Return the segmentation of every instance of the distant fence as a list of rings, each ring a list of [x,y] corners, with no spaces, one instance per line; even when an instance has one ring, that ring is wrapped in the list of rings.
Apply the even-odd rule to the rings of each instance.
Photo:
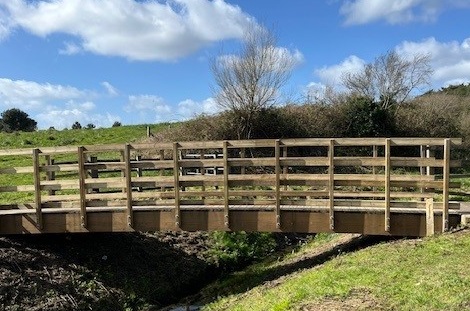
[[[257,228],[267,228],[287,231],[296,230],[294,222],[282,218],[283,212],[314,211],[327,215],[329,230],[334,231],[339,222],[334,220],[338,212],[360,212],[382,214],[381,232],[386,233],[391,231],[391,213],[427,213],[427,233],[435,232],[434,215],[441,215],[439,228],[446,231],[449,226],[449,211],[459,206],[449,202],[450,190],[461,186],[450,181],[450,168],[460,167],[460,161],[451,158],[451,147],[461,144],[461,139],[407,138],[337,138],[333,139],[291,139],[159,143],[0,150],[0,211],[0,219],[9,215],[24,215],[40,231],[47,225],[50,232],[81,230],[86,231],[91,214],[120,211],[130,231],[136,226],[135,214],[140,211],[165,210],[173,215],[173,223],[165,223],[164,229],[184,229],[181,215],[184,210],[216,210],[224,218],[212,220],[220,224],[212,228],[227,230],[243,227],[243,217],[230,219],[234,211],[263,211],[272,217],[264,227],[262,223]],[[52,220],[44,221],[45,216],[62,213],[79,214],[69,222],[79,221],[56,230]],[[0,227],[8,225],[5,218]]]

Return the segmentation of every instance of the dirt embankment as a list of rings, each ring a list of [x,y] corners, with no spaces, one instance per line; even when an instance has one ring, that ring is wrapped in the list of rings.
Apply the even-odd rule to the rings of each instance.
[[[206,256],[210,243],[207,233],[201,232],[191,233],[162,232],[153,234],[132,233],[75,234],[63,235],[33,235],[0,237],[0,310],[11,311],[29,310],[33,311],[46,310],[158,310],[162,307],[177,302],[184,297],[195,294],[203,287],[220,275],[225,269],[219,268],[210,263]],[[275,234],[278,249],[286,249],[306,239],[306,235],[288,234]]]
[[[205,261],[201,256],[207,247],[207,234],[201,233],[139,234],[89,234],[0,237],[0,310],[135,310],[147,305],[156,308],[176,301],[183,296],[193,293],[216,276],[216,269]]]

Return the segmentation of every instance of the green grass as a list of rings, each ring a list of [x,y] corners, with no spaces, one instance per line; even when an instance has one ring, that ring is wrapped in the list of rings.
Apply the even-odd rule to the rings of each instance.
[[[151,133],[155,133],[169,125],[164,123],[163,124],[149,125],[122,126],[118,127],[93,129],[65,130],[58,131],[56,130],[42,130],[34,132],[30,132],[0,133],[0,149],[23,148],[57,146],[80,145],[92,145],[118,143],[129,143],[137,141],[146,136],[147,126],[150,126]]]
[[[418,241],[405,241],[381,244],[352,253],[341,255],[318,267],[301,272],[288,277],[277,286],[258,286],[244,293],[224,297],[213,303],[206,306],[204,310],[299,310],[302,305],[327,299],[343,300],[358,292],[365,292],[381,303],[382,309],[391,310],[462,310],[470,307],[470,271],[468,267],[468,255],[470,251],[470,233],[464,234],[447,234]]]
[[[150,126],[150,132],[155,133],[167,127],[169,124],[157,124],[155,125],[141,125],[94,129],[62,130],[63,131],[49,130],[44,130],[33,132],[22,132],[8,133],[0,132],[0,149],[32,148],[37,147],[72,146],[110,144],[122,144],[142,141],[147,136],[147,126]],[[29,173],[19,173],[17,174],[0,174],[0,186],[19,185],[33,185],[33,175]],[[0,195],[0,204],[32,202],[34,193],[28,192],[2,192]],[[25,167],[32,166],[32,156],[2,156],[0,159],[0,168],[21,167]],[[60,155],[54,158],[57,161],[77,161],[77,155]],[[108,156],[114,159],[121,157],[118,153],[110,153],[107,155],[101,153],[100,158]],[[59,173],[57,179],[61,178]]]

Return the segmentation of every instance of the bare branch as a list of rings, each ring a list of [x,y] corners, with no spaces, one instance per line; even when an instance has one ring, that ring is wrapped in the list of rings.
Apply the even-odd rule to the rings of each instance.
[[[432,74],[432,70],[429,63],[430,59],[429,55],[425,55],[419,54],[408,60],[398,55],[394,50],[376,58],[374,62],[366,65],[360,73],[346,73],[342,78],[343,84],[349,91],[358,95],[367,97],[377,101],[381,102],[382,106],[387,109],[396,104],[400,104],[408,99],[412,91],[428,84]]]
[[[254,25],[246,32],[238,53],[230,55],[221,56],[214,59],[211,64],[211,69],[216,83],[215,97],[221,107],[235,113],[246,122],[245,128],[247,132],[241,135],[246,137],[250,127],[249,123],[255,114],[274,105],[278,97],[280,88],[286,83],[297,62],[288,51],[276,46],[277,42],[273,33],[264,28]]]

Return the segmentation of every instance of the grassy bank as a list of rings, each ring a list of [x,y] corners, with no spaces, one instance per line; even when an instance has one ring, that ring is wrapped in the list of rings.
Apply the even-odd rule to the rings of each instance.
[[[135,142],[147,136],[147,126],[150,126],[151,133],[155,133],[168,127],[168,124],[163,123],[152,125],[133,125],[108,128],[90,129],[73,129],[57,131],[58,130],[42,130],[34,132],[20,132],[8,133],[0,132],[0,149],[21,148],[58,146],[79,145],[91,145],[117,143],[126,143]]]
[[[445,234],[437,237],[420,240],[401,240],[390,243],[381,243],[352,253],[340,254],[320,265],[288,275],[252,288],[247,284],[237,284],[238,288],[248,285],[249,290],[225,296],[208,305],[204,310],[359,310],[363,309],[386,310],[461,310],[470,308],[470,271],[468,267],[468,255],[470,251],[470,232],[465,231],[453,234]],[[314,240],[311,245],[307,245],[300,257],[316,249],[318,242]],[[268,263],[265,267],[256,267],[256,271],[273,268],[272,263]],[[239,274],[233,278],[239,281],[246,278]],[[247,279],[253,271],[248,270]],[[226,285],[230,284],[230,280],[225,280]],[[344,308],[348,306],[355,306],[351,309]],[[284,264],[277,262],[277,267]]]

